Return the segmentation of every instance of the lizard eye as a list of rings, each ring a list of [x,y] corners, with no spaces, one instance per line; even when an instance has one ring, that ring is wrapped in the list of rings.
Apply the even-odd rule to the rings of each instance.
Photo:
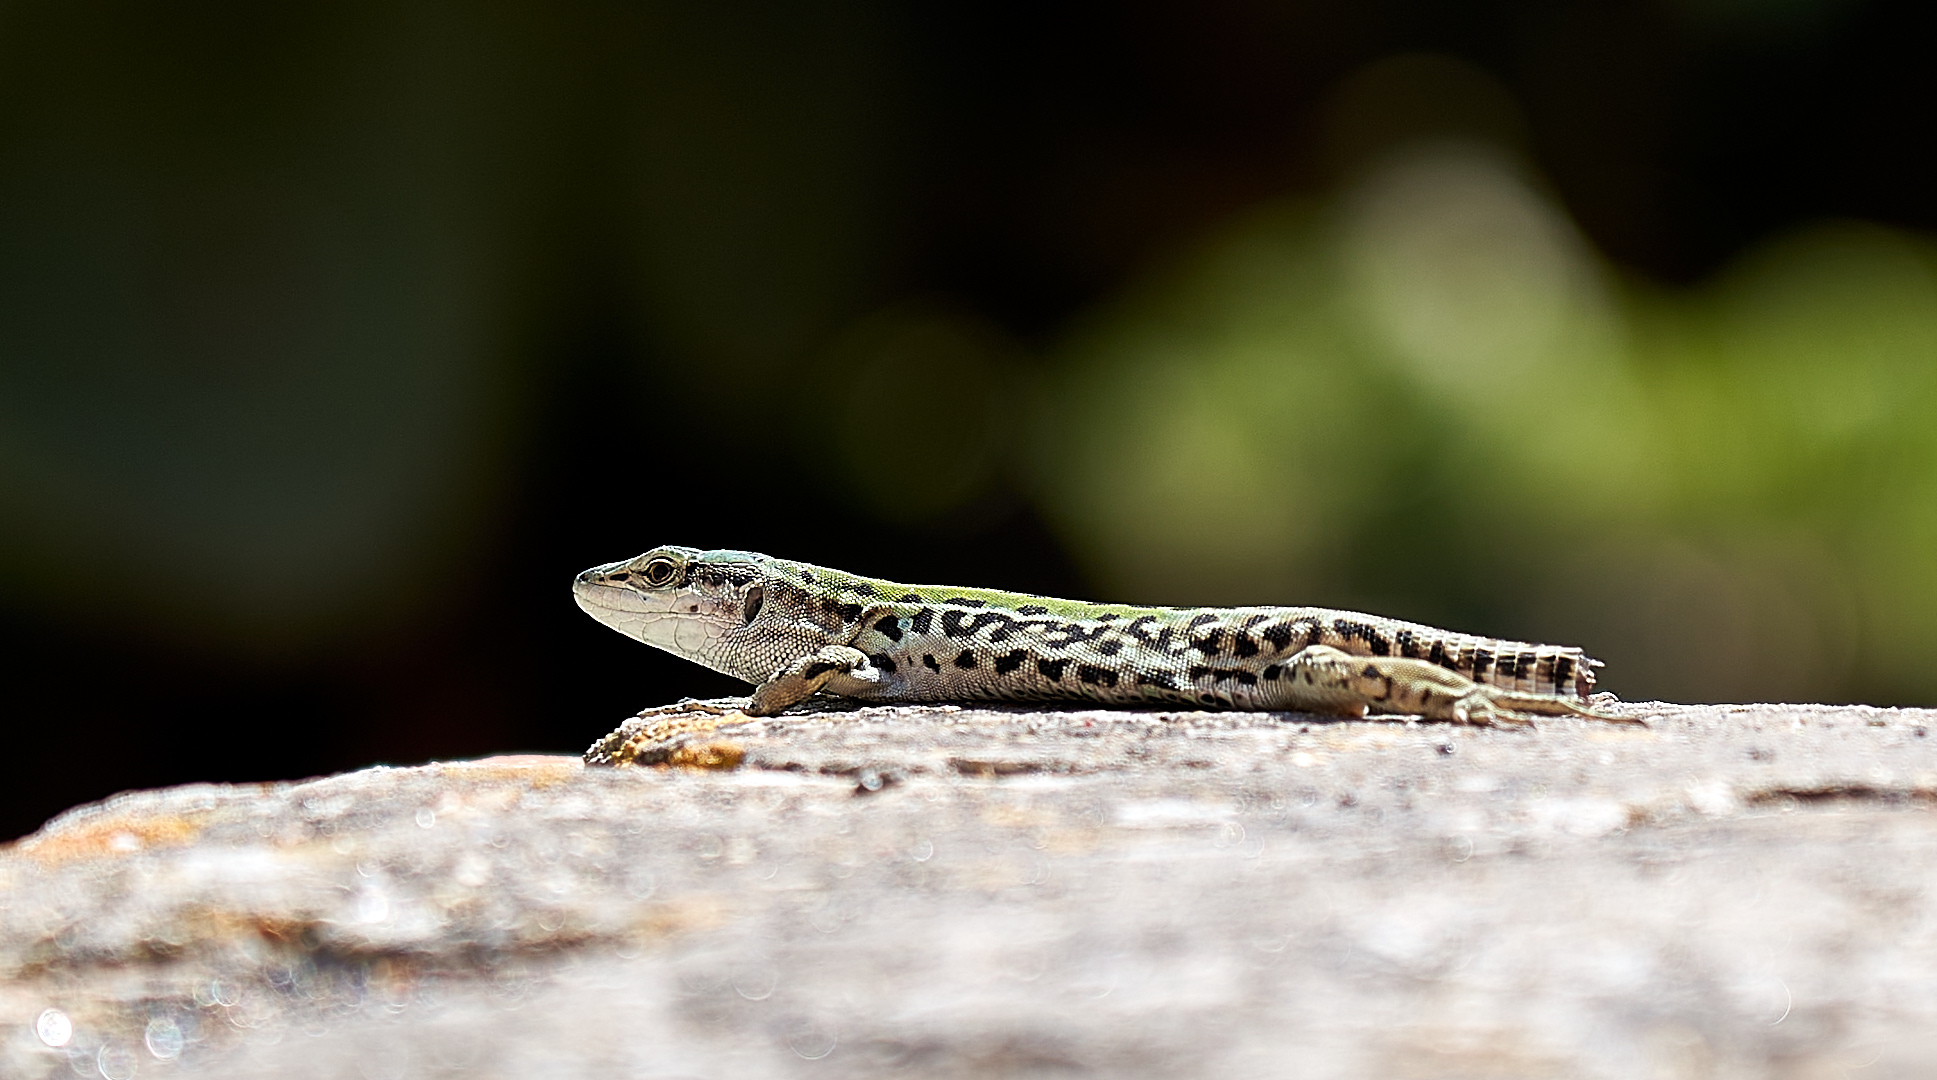
[[[671,583],[677,577],[677,566],[672,560],[664,558],[655,558],[647,563],[640,572],[649,586],[662,587]]]

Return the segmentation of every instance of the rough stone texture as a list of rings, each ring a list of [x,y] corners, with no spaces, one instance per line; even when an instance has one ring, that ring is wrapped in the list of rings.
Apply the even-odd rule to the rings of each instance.
[[[1626,706],[1654,724],[1637,730],[1554,720],[1535,733],[1269,715],[891,708],[753,722],[705,736],[733,743],[738,769],[584,769],[572,758],[514,758],[367,771],[303,783],[140,792],[73,811],[0,853],[0,1076],[317,1077],[1217,1076],[1222,1077],[1919,1077],[1937,1075],[1937,885],[1937,713],[1856,708]]]

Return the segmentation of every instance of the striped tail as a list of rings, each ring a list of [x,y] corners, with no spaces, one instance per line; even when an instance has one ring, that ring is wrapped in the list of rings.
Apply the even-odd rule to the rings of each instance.
[[[1443,633],[1427,645],[1423,658],[1459,673],[1472,680],[1512,691],[1572,696],[1585,701],[1596,683],[1595,670],[1602,663],[1585,655],[1582,649]]]
[[[1472,680],[1516,692],[1569,696],[1585,701],[1596,683],[1594,669],[1603,665],[1578,648],[1538,644],[1455,633],[1416,624],[1389,624],[1388,636],[1363,634],[1365,628],[1346,623],[1326,627],[1322,642],[1355,655],[1387,654],[1424,660],[1460,674]],[[1377,640],[1378,647],[1370,645],[1368,637]]]

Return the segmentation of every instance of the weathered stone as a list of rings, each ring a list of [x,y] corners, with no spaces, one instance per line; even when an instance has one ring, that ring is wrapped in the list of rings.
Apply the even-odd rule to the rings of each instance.
[[[1490,1077],[1925,1076],[1937,1067],[1937,722],[1932,711],[1790,706],[1628,707],[1654,724],[1636,731],[1558,720],[1533,733],[1273,715],[913,708],[827,712],[697,731],[666,760],[715,767],[588,769],[570,758],[524,757],[360,772],[304,783],[139,792],[73,811],[0,853],[0,1076],[365,1077],[1159,1076]]]

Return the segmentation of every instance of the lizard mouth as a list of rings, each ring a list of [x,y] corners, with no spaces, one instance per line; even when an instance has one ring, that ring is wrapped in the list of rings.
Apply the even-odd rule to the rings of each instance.
[[[690,657],[701,655],[729,629],[732,619],[723,612],[719,599],[682,589],[647,593],[628,587],[582,576],[574,582],[573,591],[578,606],[597,621],[631,638]]]

